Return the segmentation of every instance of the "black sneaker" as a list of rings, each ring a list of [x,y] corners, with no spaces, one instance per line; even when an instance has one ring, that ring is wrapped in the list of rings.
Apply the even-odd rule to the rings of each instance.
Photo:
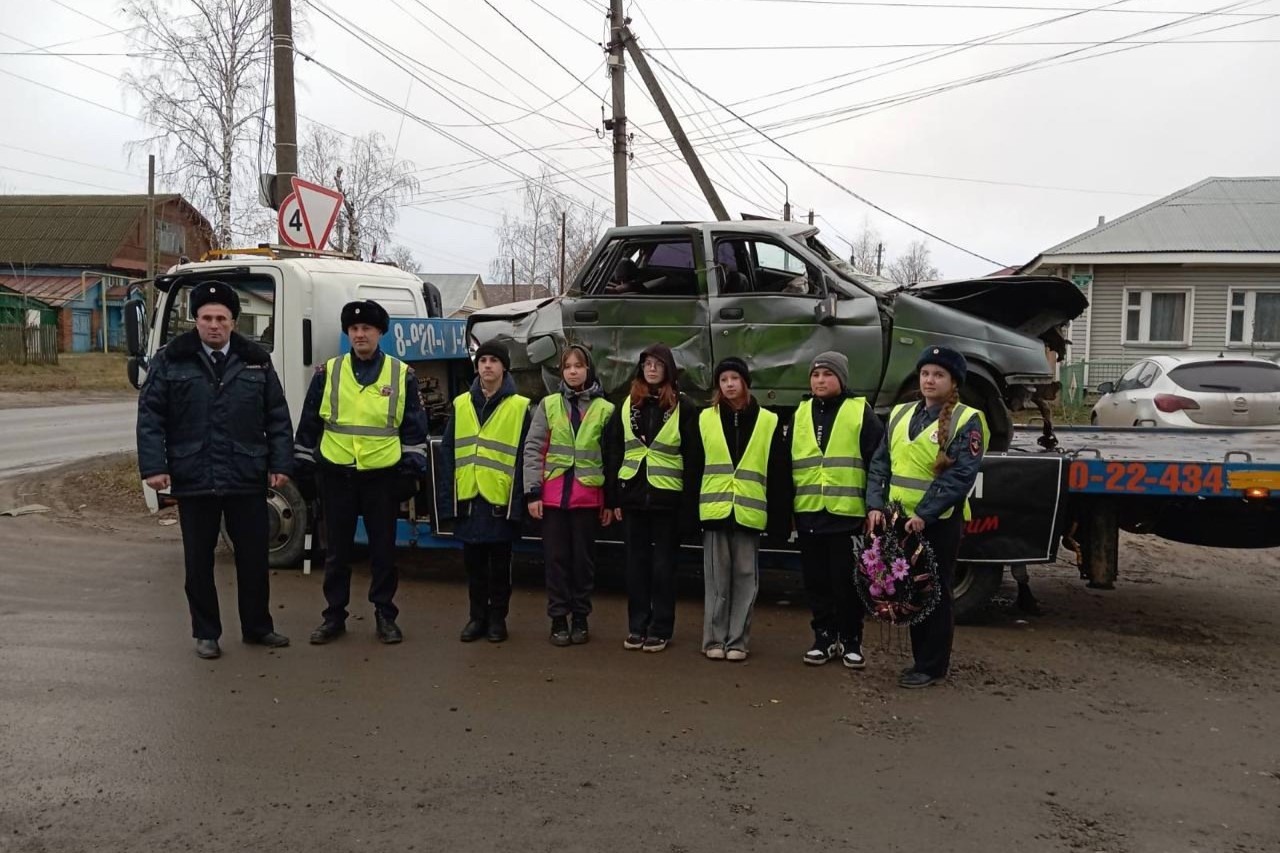
[[[587,643],[589,639],[589,634],[587,618],[585,615],[573,615],[571,622],[571,628],[570,635],[571,643],[579,645]]]
[[[852,669],[863,669],[866,665],[866,660],[861,648],[860,641],[843,641],[842,660],[844,667]]]
[[[820,632],[815,635],[815,639],[811,649],[804,654],[803,659],[805,664],[817,666],[825,664],[831,660],[842,655],[843,647],[838,639],[829,634]]]
[[[637,634],[629,634],[624,640],[623,647],[627,650],[638,650],[643,647],[645,640],[644,636]]]
[[[571,639],[567,617],[562,616],[558,616],[552,618],[550,633],[550,641],[552,645],[559,647],[565,647],[571,645]]]
[[[642,649],[644,652],[657,653],[664,651],[669,643],[668,639],[656,637],[647,637],[643,642]]]
[[[900,677],[898,684],[901,687],[908,689],[915,689],[928,687],[941,683],[945,678],[941,676],[934,676],[917,671],[913,671]]]

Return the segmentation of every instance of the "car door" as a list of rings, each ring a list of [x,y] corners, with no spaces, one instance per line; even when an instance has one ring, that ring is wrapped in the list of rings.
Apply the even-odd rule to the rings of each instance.
[[[709,306],[713,362],[733,355],[744,359],[751,370],[753,389],[765,405],[796,406],[809,391],[809,362],[822,351],[835,350],[850,357],[850,385],[857,394],[873,395],[880,379],[883,358],[882,333],[876,300],[868,294],[845,293],[807,248],[771,235],[712,233],[707,251],[714,260]],[[836,310],[825,324],[818,321],[819,309],[829,297],[835,297]]]
[[[591,351],[597,376],[607,395],[617,400],[633,379],[641,351],[655,343],[665,343],[674,351],[682,390],[705,400],[711,373],[705,265],[693,228],[679,233],[616,236],[594,256],[588,269],[560,303],[566,342],[584,344]]]
[[[1162,425],[1162,420],[1154,402],[1155,393],[1152,386],[1162,373],[1159,365],[1153,361],[1147,361],[1142,366],[1134,383],[1134,387],[1126,391],[1121,406],[1122,414],[1128,419],[1126,425],[1149,427]]]

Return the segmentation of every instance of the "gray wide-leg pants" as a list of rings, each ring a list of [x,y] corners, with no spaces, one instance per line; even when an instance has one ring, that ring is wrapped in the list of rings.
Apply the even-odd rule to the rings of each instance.
[[[755,531],[735,530],[705,530],[703,543],[704,557],[704,582],[705,586],[703,650],[718,646],[730,650],[748,651],[751,617],[758,590],[758,570],[757,561],[760,537]]]

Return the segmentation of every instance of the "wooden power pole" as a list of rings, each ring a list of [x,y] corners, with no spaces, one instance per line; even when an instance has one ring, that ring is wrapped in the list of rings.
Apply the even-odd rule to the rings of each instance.
[[[291,7],[292,0],[272,0],[272,26],[276,173],[271,200],[276,210],[291,191],[291,179],[298,173],[297,127],[294,76],[294,46]]]
[[[730,218],[714,185],[710,180],[660,86],[647,60],[628,27],[623,25],[622,36],[625,46],[662,117],[717,220],[727,222]],[[620,0],[612,0],[620,7]]]
[[[146,307],[148,316],[152,313],[155,303],[155,295],[154,278],[156,274],[157,253],[156,238],[155,181],[155,154],[148,155],[148,198],[146,222],[147,231],[145,243],[146,257],[146,268],[145,275],[148,280],[146,285],[145,294]]]
[[[608,126],[612,130],[615,219],[615,226],[624,226],[628,224],[628,191],[627,172],[628,154],[627,121],[625,113],[625,62],[624,47],[626,20],[623,10],[623,0],[610,0],[610,36],[608,65],[612,89],[612,116]]]

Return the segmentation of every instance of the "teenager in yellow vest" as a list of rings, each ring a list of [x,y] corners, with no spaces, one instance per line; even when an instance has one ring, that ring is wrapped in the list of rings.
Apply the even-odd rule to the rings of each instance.
[[[456,397],[441,445],[441,465],[436,474],[437,503],[443,521],[455,519],[455,537],[463,543],[463,557],[469,584],[469,619],[459,637],[464,643],[486,638],[491,642],[504,642],[508,637],[507,623],[512,586],[511,575],[512,542],[520,535],[520,524],[524,516],[522,451],[529,426],[529,399],[516,393],[515,385],[509,374],[510,358],[505,348],[495,343],[484,343],[476,351],[476,378],[468,391]]]
[[[930,686],[944,679],[949,667],[954,632],[952,599],[955,564],[968,508],[967,497],[974,485],[989,437],[982,412],[959,403],[959,390],[967,375],[967,364],[962,354],[946,347],[927,347],[917,363],[922,401],[897,405],[891,411],[884,438],[873,459],[868,481],[868,530],[874,531],[885,525],[885,511],[891,501],[900,501],[909,516],[906,531],[920,534],[932,545],[942,586],[940,603],[927,618],[910,629],[914,664],[900,676],[899,686],[914,688]]]
[[[862,532],[866,514],[865,492],[866,468],[881,439],[884,428],[867,401],[849,392],[849,363],[845,354],[829,351],[819,354],[810,364],[810,396],[799,405],[788,434],[795,525],[800,549],[805,590],[810,608],[814,642],[802,659],[807,665],[822,665],[839,656],[846,667],[859,670],[865,666],[862,645],[864,609],[854,583],[853,536]]]
[[[758,588],[758,555],[761,535],[767,531],[784,537],[789,531],[789,468],[782,428],[777,415],[762,408],[750,392],[751,373],[743,360],[732,356],[721,361],[714,370],[716,389],[711,406],[699,414],[702,466],[686,471],[699,482],[699,517],[703,532],[704,601],[703,652],[707,659],[741,661],[748,657],[751,619]]]
[[[408,366],[382,351],[378,344],[390,325],[387,313],[376,301],[366,300],[347,303],[341,311],[342,326],[352,346],[349,353],[329,360],[317,370],[305,398],[295,441],[295,459],[301,471],[318,477],[327,545],[323,590],[327,602],[322,624],[311,633],[311,644],[326,644],[345,633],[351,582],[351,553],[357,521],[363,517],[368,543],[372,577],[368,597],[374,606],[376,634],[383,643],[399,643],[404,636],[396,623],[398,610],[393,600],[399,582],[394,560],[400,502],[415,492],[419,477],[425,475],[427,427],[415,375]],[[300,485],[312,478],[302,474]]]
[[[616,408],[604,398],[586,348],[571,344],[560,359],[561,385],[558,392],[547,396],[535,406],[523,452],[525,496],[531,518],[540,519],[549,615],[551,621],[550,642],[558,647],[587,643],[595,567],[595,544],[598,528],[611,522],[613,514],[604,508],[603,430]]]
[[[698,484],[683,474],[700,455],[696,406],[679,392],[676,363],[670,347],[656,343],[642,352],[629,392],[610,420],[605,433],[606,505],[622,525],[625,545],[628,600],[628,630],[624,649],[663,652],[673,635],[675,611],[675,571],[681,533],[696,524]]]

